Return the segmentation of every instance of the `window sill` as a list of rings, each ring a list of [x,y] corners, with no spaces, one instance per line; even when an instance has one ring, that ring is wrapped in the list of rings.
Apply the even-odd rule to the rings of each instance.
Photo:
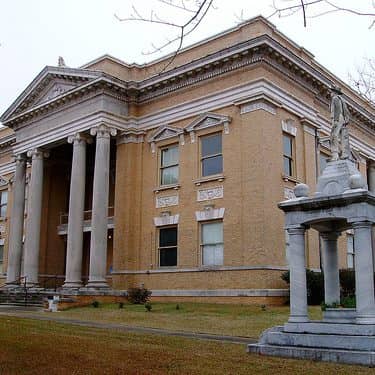
[[[289,175],[282,174],[282,178],[285,182],[289,182],[288,181],[298,184],[303,182],[292,176],[287,176]]]
[[[208,176],[199,178],[199,179],[194,180],[194,184],[198,186],[202,184],[203,183],[214,181],[217,181],[222,182],[225,178],[226,177],[222,174],[218,174],[216,175]]]
[[[222,265],[201,265],[199,268],[200,270],[205,271],[209,271],[222,270],[220,269],[224,266]]]
[[[172,184],[168,185],[163,185],[158,187],[153,190],[155,193],[159,193],[161,191],[173,189],[174,190],[179,190],[180,186],[180,184]]]

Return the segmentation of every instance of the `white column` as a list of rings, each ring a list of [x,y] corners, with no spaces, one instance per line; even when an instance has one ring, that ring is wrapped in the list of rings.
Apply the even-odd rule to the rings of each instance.
[[[68,142],[73,144],[73,153],[71,175],[69,203],[68,227],[67,240],[66,273],[64,288],[78,288],[82,286],[81,272],[82,268],[83,236],[84,205],[85,199],[86,160],[86,144],[89,139],[80,133],[78,133],[68,138]]]
[[[324,274],[324,281],[325,303],[330,305],[334,303],[340,303],[340,287],[339,274],[338,257],[338,253],[337,240],[340,234],[336,232],[330,232],[328,233],[321,233],[322,247],[323,268]]]
[[[355,263],[355,277],[357,323],[366,324],[375,324],[375,309],[374,286],[373,260],[371,230],[372,231],[372,222],[362,221],[364,222],[356,222],[352,224],[354,231]]]
[[[289,256],[290,278],[290,313],[289,322],[308,322],[307,295],[306,273],[305,258],[305,227],[298,227],[296,228],[289,228],[287,229],[289,236]]]
[[[26,182],[26,156],[21,154],[16,156],[16,167],[13,185],[13,201],[11,215],[9,243],[9,251],[7,273],[7,279],[6,281],[9,286],[13,286],[19,283],[22,253],[22,243],[24,227],[25,188]]]
[[[96,136],[96,148],[94,174],[92,212],[90,254],[90,261],[89,280],[87,286],[89,288],[103,288],[108,287],[105,277],[106,273],[108,218],[109,173],[110,165],[110,136],[116,136],[116,130],[105,125],[101,125],[91,129],[91,135]]]
[[[38,148],[28,152],[28,156],[32,158],[31,178],[29,188],[28,206],[26,227],[25,244],[24,267],[24,273],[27,279],[27,284],[30,286],[38,286],[39,257],[40,237],[42,206],[43,184],[43,159],[49,155]]]

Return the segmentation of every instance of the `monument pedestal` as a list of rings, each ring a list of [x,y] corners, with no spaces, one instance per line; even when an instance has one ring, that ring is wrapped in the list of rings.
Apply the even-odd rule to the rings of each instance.
[[[297,185],[294,191],[296,198],[279,203],[279,208],[285,212],[285,227],[289,234],[288,245],[290,276],[290,316],[287,324],[265,330],[258,343],[248,345],[248,352],[265,355],[298,358],[375,366],[375,325],[374,268],[372,241],[372,228],[375,222],[375,195],[367,190],[367,184],[351,160],[345,159],[329,162],[318,180],[317,191],[312,197],[308,197],[309,187],[303,184]],[[309,229],[318,230],[322,240],[323,268],[325,272],[325,304],[330,305],[340,302],[337,237],[344,231],[353,228],[355,249],[355,281],[356,309],[329,309],[324,315],[323,321],[309,321],[307,312],[305,233]]]

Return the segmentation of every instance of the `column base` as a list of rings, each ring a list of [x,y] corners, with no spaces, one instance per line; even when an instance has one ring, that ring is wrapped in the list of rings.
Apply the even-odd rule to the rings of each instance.
[[[65,282],[62,286],[63,289],[78,289],[83,287],[83,285],[82,281],[65,281]]]
[[[89,279],[89,281],[85,286],[86,289],[109,289],[109,287],[108,283],[104,280],[90,281]]]
[[[309,322],[309,320],[308,316],[302,315],[300,316],[290,316],[288,320],[288,323],[302,323]]]

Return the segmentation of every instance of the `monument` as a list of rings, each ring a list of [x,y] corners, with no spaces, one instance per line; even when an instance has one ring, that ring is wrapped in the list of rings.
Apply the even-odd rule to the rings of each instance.
[[[279,203],[278,207],[285,212],[285,227],[289,236],[290,302],[290,316],[288,322],[281,326],[274,327],[263,332],[258,343],[248,345],[248,352],[266,355],[308,359],[375,366],[375,308],[374,285],[374,264],[372,244],[372,228],[375,222],[375,194],[368,191],[367,184],[354,163],[350,158],[350,151],[348,129],[349,113],[340,89],[333,86],[332,91],[331,112],[332,125],[331,136],[331,158],[318,180],[316,192],[310,196],[308,185],[298,184],[294,190],[296,198]],[[310,321],[308,316],[305,256],[305,233],[310,229],[319,231],[321,236],[325,305],[340,305],[340,291],[337,240],[341,233],[349,229],[354,230],[355,256],[355,279],[356,309],[334,308],[328,309],[324,312],[322,321]]]

